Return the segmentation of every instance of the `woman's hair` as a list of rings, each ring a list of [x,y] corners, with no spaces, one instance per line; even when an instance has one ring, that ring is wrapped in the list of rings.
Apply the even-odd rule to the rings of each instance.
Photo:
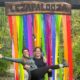
[[[41,49],[40,50],[42,53],[42,49],[39,47],[35,47],[33,51],[34,53],[37,49]]]
[[[29,53],[29,49],[27,48],[23,48],[22,50],[22,54],[24,50],[27,50]]]

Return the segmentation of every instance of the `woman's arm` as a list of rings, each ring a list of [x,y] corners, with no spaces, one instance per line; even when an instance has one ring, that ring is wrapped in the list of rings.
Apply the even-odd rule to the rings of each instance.
[[[23,59],[17,59],[6,57],[4,57],[1,53],[0,56],[1,59],[13,62],[19,63],[23,63],[22,60]]]
[[[45,57],[43,57],[43,61],[45,66],[47,66],[47,61]],[[52,72],[52,69],[49,69],[48,72]]]

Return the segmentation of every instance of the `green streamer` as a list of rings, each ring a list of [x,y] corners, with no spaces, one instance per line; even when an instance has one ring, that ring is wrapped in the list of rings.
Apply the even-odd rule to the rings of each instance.
[[[18,39],[18,43],[19,47],[18,45],[19,51],[19,58],[23,57],[22,56],[23,43],[23,17],[21,16],[19,16],[19,30]],[[20,80],[24,80],[24,72],[23,67],[20,63]]]
[[[41,28],[41,44],[43,55],[46,59],[47,58],[46,55],[46,50],[45,45],[45,41],[44,28],[44,21],[43,16],[45,15],[41,14],[40,16]],[[48,80],[48,74],[45,74],[45,79],[43,80]]]
[[[56,18],[56,33],[58,41],[58,51],[60,50],[60,35],[61,23],[62,15],[57,15]],[[62,80],[63,79],[62,70],[63,69],[60,69],[58,75],[59,78],[57,79]],[[59,63],[63,63],[61,61],[61,57],[62,55],[58,52],[58,54],[59,60],[58,58],[59,62]]]

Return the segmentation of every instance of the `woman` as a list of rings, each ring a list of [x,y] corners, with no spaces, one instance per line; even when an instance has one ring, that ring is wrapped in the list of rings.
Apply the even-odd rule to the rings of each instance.
[[[41,48],[37,47],[34,49],[34,54],[33,58],[35,62],[35,63],[37,66],[38,68],[48,65],[46,63],[46,59],[42,56],[42,52]]]
[[[46,66],[47,66],[47,61],[46,60],[42,55],[42,49],[40,47],[36,47],[34,50],[34,54],[33,58],[35,62],[35,63],[39,69],[40,68]],[[51,77],[52,75],[52,70],[50,68],[48,71],[48,76]],[[44,77],[44,75],[42,79],[38,79],[40,80],[43,80]]]
[[[24,50],[23,48],[23,57],[20,59],[15,59],[7,57],[4,57],[4,56],[0,54],[0,58],[4,60],[10,61],[18,63],[21,63],[22,64],[24,69],[27,71],[28,71],[29,75],[30,75],[29,80],[37,80],[41,79],[45,74],[46,72],[47,74],[49,69],[54,69],[52,70],[66,67],[68,66],[63,64],[56,65],[46,66],[39,68],[38,68],[33,59],[33,57],[32,59],[29,55],[29,51],[26,47]],[[30,78],[31,78],[32,79],[30,79]]]

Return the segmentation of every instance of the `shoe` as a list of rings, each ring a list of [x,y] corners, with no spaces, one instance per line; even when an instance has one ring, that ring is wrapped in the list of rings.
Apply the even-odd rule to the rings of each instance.
[[[69,67],[69,66],[65,60],[63,62],[63,67]]]

